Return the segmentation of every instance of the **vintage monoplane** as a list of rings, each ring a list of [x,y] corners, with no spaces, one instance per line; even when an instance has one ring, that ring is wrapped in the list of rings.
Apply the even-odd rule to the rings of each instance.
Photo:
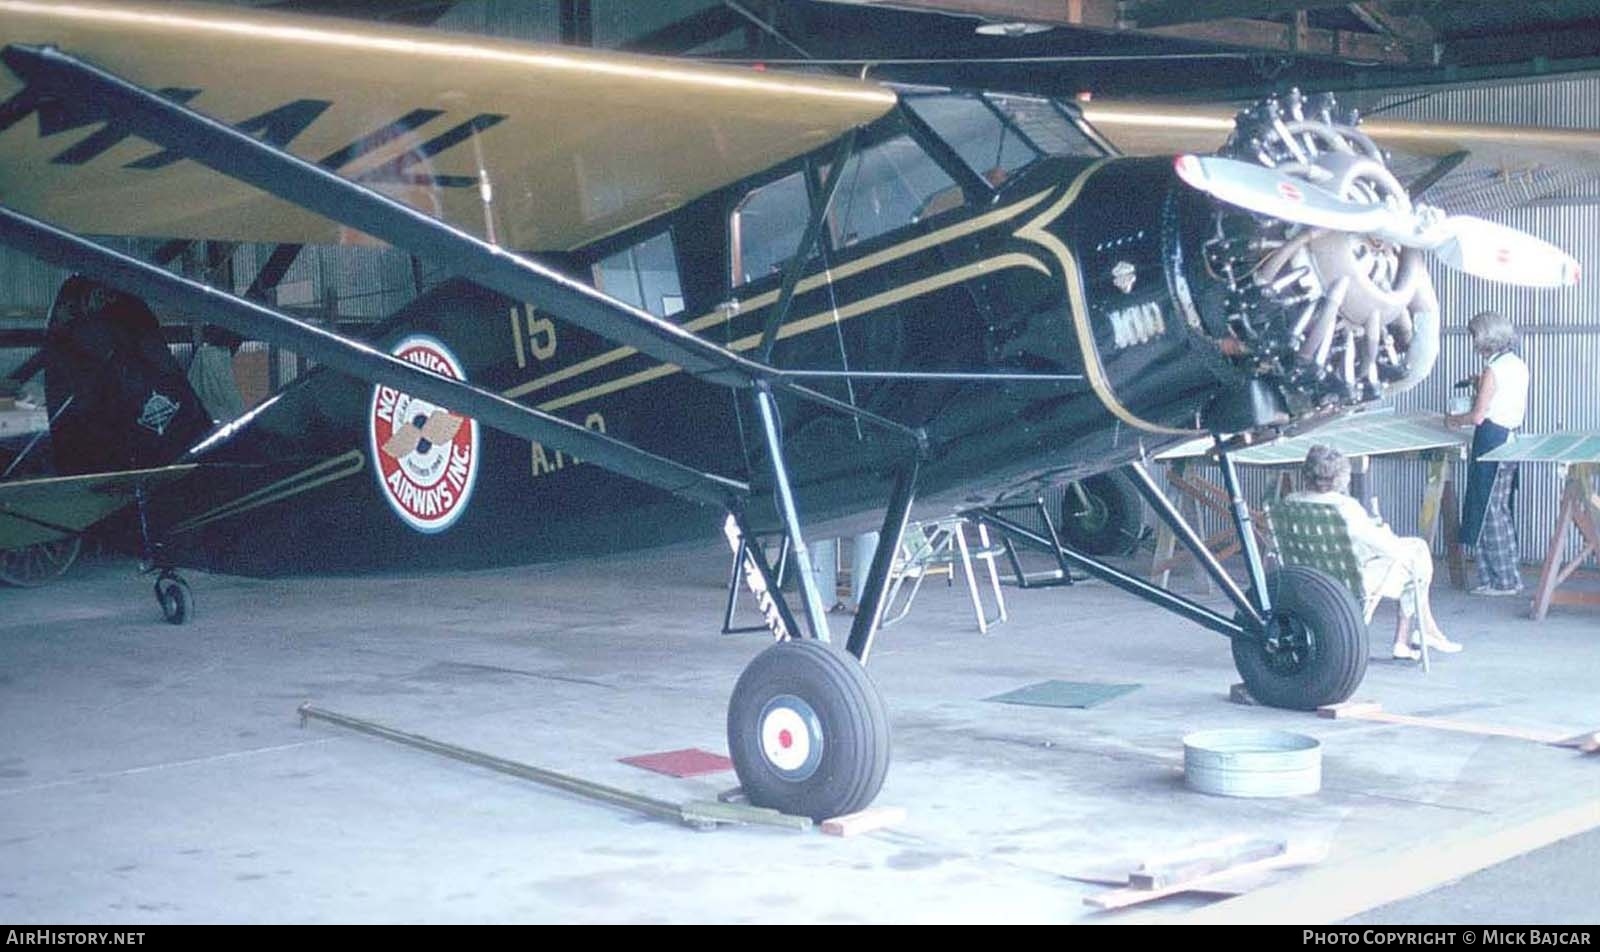
[[[713,534],[730,517],[748,578],[779,640],[749,664],[729,703],[729,746],[752,802],[821,818],[870,803],[887,771],[890,733],[882,699],[866,672],[897,540],[913,513],[969,512],[1019,542],[1228,637],[1242,678],[1265,703],[1304,709],[1346,699],[1364,675],[1368,636],[1350,596],[1331,578],[1295,567],[1268,575],[1249,531],[1241,532],[1249,585],[1235,583],[1140,465],[1170,443],[1211,434],[1239,523],[1247,517],[1228,442],[1308,425],[1413,386],[1439,353],[1440,314],[1422,255],[1486,278],[1554,288],[1577,280],[1577,264],[1557,249],[1506,227],[1421,205],[1386,164],[1385,147],[1455,162],[1463,152],[1593,160],[1600,142],[1588,133],[1357,122],[1327,98],[1271,100],[1238,114],[1078,105],[1031,97],[916,89],[205,7],[0,0],[0,242],[77,273],[60,289],[42,358],[57,476],[0,483],[0,549],[96,530],[144,555],[168,620],[187,619],[193,603],[179,566],[254,576],[511,565]],[[1221,587],[1232,613],[1200,605],[1065,545],[998,503],[1020,491],[1121,468]],[[268,307],[262,296],[303,243],[387,242],[451,276],[358,341]],[[293,350],[319,365],[242,417],[217,429],[168,349],[153,309]],[[802,613],[792,612],[760,540],[780,536],[804,560],[806,534],[883,530],[849,635],[831,643],[822,593],[800,571]],[[184,278],[85,234],[280,243],[250,290],[237,294]]]

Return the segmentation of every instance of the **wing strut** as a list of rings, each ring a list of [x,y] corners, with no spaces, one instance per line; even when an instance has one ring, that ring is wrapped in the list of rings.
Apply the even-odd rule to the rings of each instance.
[[[920,460],[927,451],[926,433],[811,389],[768,363],[747,359],[668,321],[622,303],[538,263],[490,243],[52,47],[12,45],[0,50],[0,60],[32,88],[208,167],[306,209],[434,261],[480,285],[537,306],[573,324],[716,384],[754,390],[773,471],[777,507],[801,566],[807,556],[782,449],[774,393],[781,392],[889,430],[906,441],[909,453],[885,514],[879,557],[874,560],[847,648],[864,662],[881,617],[883,589],[915,492]],[[313,326],[266,307],[177,276],[0,205],[0,242],[256,339],[272,341],[360,379],[397,388],[461,412],[499,430],[573,453],[608,470],[732,512],[750,538],[745,503],[752,493],[748,485],[697,470],[473,386],[439,377],[367,346]],[[810,572],[800,572],[811,637],[829,640],[825,605]],[[854,138],[847,137],[836,157],[827,192],[836,185]],[[772,345],[777,327],[769,325],[763,333],[763,352]],[[767,589],[797,634],[778,590]],[[810,231],[820,231],[821,213],[813,213]],[[785,285],[796,283],[799,268],[791,268]]]
[[[0,51],[0,59],[30,87],[69,103],[89,117],[101,118],[225,175],[440,264],[454,274],[550,312],[575,325],[667,363],[708,382],[747,388],[758,383],[888,429],[915,444],[916,432],[902,424],[805,387],[769,365],[743,357],[680,326],[619,301],[532,260],[492,244],[379,193],[54,48],[13,44]]]
[[[311,358],[335,370],[378,385],[390,386],[473,417],[487,426],[577,455],[606,469],[697,501],[739,512],[751,491],[746,484],[700,471],[469,384],[440,377],[383,352],[252,302],[179,276],[0,205],[0,242],[60,267],[84,273],[97,280],[201,318],[251,339],[269,341]]]

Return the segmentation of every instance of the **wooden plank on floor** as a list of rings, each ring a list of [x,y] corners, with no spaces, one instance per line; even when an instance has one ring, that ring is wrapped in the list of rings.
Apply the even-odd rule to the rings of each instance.
[[[1140,864],[1128,877],[1128,887],[1142,889],[1162,889],[1206,877],[1256,861],[1279,856],[1288,851],[1285,841],[1240,835],[1149,860]]]
[[[904,807],[875,807],[826,820],[821,824],[822,833],[843,837],[858,835],[896,825],[905,821],[908,813]]]
[[[1566,838],[1600,827],[1600,799],[1590,798],[1551,812],[1526,814],[1515,817],[1491,817],[1466,824],[1447,836],[1430,834],[1393,849],[1368,852],[1343,863],[1311,870],[1288,881],[1266,886],[1251,893],[1185,914],[1174,920],[1186,924],[1330,924],[1421,893]]]
[[[1503,737],[1545,744],[1558,744],[1569,736],[1564,732],[1494,725],[1428,716],[1398,714],[1384,711],[1380,703],[1362,701],[1328,705],[1317,709],[1319,716],[1326,718],[1358,720],[1404,726],[1412,726],[1485,736]]]
[[[1370,714],[1381,712],[1382,706],[1379,702],[1365,701],[1347,701],[1342,703],[1320,706],[1317,710],[1319,717],[1334,719],[1360,717]]]
[[[1208,875],[1159,889],[1139,889],[1131,887],[1110,890],[1084,897],[1084,904],[1100,910],[1115,910],[1186,892],[1208,892],[1212,887],[1227,888],[1249,874],[1262,874],[1276,870],[1318,862],[1323,857],[1323,851],[1306,848],[1296,848],[1282,854],[1242,864]]]

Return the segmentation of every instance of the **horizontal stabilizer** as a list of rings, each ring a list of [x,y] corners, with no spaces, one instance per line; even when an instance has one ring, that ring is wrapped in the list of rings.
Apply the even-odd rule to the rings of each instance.
[[[0,483],[0,550],[17,548],[76,535],[132,503],[139,491],[149,492],[197,469],[195,463],[150,469],[31,479]]]

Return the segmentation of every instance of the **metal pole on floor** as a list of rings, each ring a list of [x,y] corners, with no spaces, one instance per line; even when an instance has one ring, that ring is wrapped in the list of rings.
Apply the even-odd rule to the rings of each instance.
[[[564,791],[589,799],[698,828],[707,828],[719,822],[734,822],[781,826],[796,829],[810,829],[810,818],[788,816],[769,809],[726,804],[696,802],[676,804],[502,758],[419,735],[397,730],[372,722],[303,704],[298,709],[302,724],[311,719],[318,720]]]

